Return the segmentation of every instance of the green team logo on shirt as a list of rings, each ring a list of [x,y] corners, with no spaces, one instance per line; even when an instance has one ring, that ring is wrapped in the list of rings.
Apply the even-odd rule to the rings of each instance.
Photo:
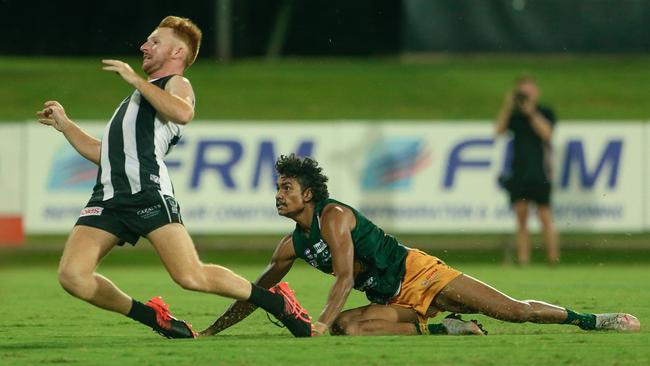
[[[309,248],[305,249],[304,253],[307,261],[309,264],[316,268],[326,267],[331,266],[331,254],[324,240],[320,239],[320,240]]]

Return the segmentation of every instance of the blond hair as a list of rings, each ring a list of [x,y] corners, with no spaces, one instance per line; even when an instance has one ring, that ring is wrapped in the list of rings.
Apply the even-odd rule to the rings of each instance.
[[[176,36],[188,46],[188,52],[185,61],[187,68],[194,63],[198,55],[202,37],[202,33],[198,26],[189,19],[175,16],[167,16],[159,24],[158,28],[169,28],[173,30],[175,36]]]
[[[532,75],[528,74],[520,74],[515,80],[515,84],[518,85],[524,84],[528,83],[537,84],[536,80],[535,79]]]

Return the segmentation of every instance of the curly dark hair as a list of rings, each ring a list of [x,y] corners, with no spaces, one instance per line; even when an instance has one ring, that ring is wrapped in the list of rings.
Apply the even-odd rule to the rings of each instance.
[[[276,162],[275,167],[277,173],[281,176],[297,179],[301,186],[302,190],[311,189],[313,201],[317,203],[329,198],[329,194],[327,184],[329,178],[322,173],[323,169],[318,166],[318,162],[308,157],[298,157],[293,153],[289,155],[281,155]]]

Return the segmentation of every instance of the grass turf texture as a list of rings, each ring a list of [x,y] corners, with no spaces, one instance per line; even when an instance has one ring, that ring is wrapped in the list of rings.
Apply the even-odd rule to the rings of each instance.
[[[650,295],[648,252],[564,251],[565,264],[553,270],[539,265],[525,270],[500,266],[503,250],[455,252],[433,251],[453,265],[518,298],[534,298],[571,307],[578,311],[626,311],[636,314],[643,324],[641,334],[588,333],[569,326],[501,323],[476,315],[491,332],[490,337],[329,337],[307,340],[292,339],[286,331],[271,325],[261,311],[220,335],[209,339],[168,341],[126,318],[96,309],[65,294],[56,282],[56,254],[50,251],[22,253],[0,252],[0,365],[53,363],[78,364],[299,364],[474,364],[478,365],[531,364],[580,364],[629,365],[650,363],[648,320]],[[188,71],[198,97],[196,119],[340,119],[493,119],[506,89],[518,73],[529,72],[538,77],[547,101],[556,108],[560,119],[650,119],[645,102],[650,99],[648,57],[539,57],[446,57],[403,63],[393,59],[376,60],[284,60],[275,64],[251,60],[224,66],[203,60]],[[0,121],[31,119],[46,99],[60,99],[73,119],[108,119],[119,101],[132,90],[114,74],[101,71],[100,59],[0,58],[0,73],[4,78],[0,91]],[[194,323],[197,329],[206,326],[231,302],[211,295],[190,293],[173,284],[151,250],[124,249],[113,252],[99,268],[123,289],[143,302],[155,295],[163,295],[175,314]],[[289,275],[289,281],[313,316],[317,316],[325,300],[332,278],[299,263]],[[265,265],[269,252],[242,254],[207,252],[203,258],[228,266],[250,279],[255,278]],[[609,245],[608,240],[634,247],[647,245],[647,234],[602,239],[602,235],[574,239],[582,249]],[[462,245],[501,247],[504,240],[502,236],[464,236],[459,240]],[[354,292],[346,307],[365,305],[363,295]],[[458,235],[435,237],[453,245]],[[420,246],[418,241],[400,237],[406,243]],[[128,60],[137,71],[140,59]],[[259,247],[276,244],[275,238]]]
[[[555,269],[537,265],[526,269],[474,262],[451,264],[515,297],[523,299],[533,298],[568,306],[578,311],[624,311],[636,314],[642,322],[642,332],[633,334],[609,332],[585,332],[573,326],[502,323],[480,315],[474,316],[491,332],[489,337],[326,337],[315,339],[294,339],[284,330],[271,325],[263,312],[259,310],[243,322],[215,337],[196,340],[167,340],[125,317],[96,309],[66,294],[56,282],[56,256],[50,256],[39,261],[26,264],[3,264],[0,268],[0,361],[3,365],[60,363],[69,364],[228,364],[249,365],[272,364],[349,365],[422,364],[453,365],[528,365],[573,364],[644,365],[650,363],[650,332],[648,326],[650,319],[650,284],[647,280],[650,271],[646,263],[632,264],[584,262],[580,264],[565,264]],[[144,301],[155,295],[162,295],[177,316],[192,322],[199,329],[208,325],[231,301],[214,296],[182,290],[172,282],[149,248],[138,250],[123,248],[111,253],[100,267],[100,272],[108,276],[129,294]],[[298,262],[287,278],[302,302],[314,317],[322,309],[332,278]],[[255,278],[264,267],[266,255],[228,252],[212,252],[202,255],[205,259],[226,265],[249,279]],[[363,294],[354,291],[345,308],[366,304]]]
[[[220,65],[203,58],[186,73],[192,81],[197,97],[196,119],[284,119],[494,119],[506,89],[511,88],[514,77],[523,72],[529,72],[538,78],[544,93],[543,99],[555,107],[560,119],[650,119],[646,103],[650,98],[649,56],[452,56],[402,62],[397,59],[288,59],[272,63],[254,60],[241,61],[230,65]],[[123,97],[132,89],[115,74],[102,71],[100,59],[28,58],[0,58],[0,74],[4,77],[0,92],[0,121],[32,119],[45,100],[56,99],[62,102],[71,118],[107,120]],[[140,73],[141,59],[125,59]]]

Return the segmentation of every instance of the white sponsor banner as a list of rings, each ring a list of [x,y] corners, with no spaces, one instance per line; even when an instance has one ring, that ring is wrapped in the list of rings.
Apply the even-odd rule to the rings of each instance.
[[[515,222],[509,206],[508,195],[497,185],[497,179],[505,164],[508,138],[493,138],[493,125],[486,123],[408,123],[402,122],[368,125],[371,130],[354,132],[347,136],[364,136],[345,145],[352,151],[360,152],[348,155],[357,162],[346,161],[346,165],[354,168],[330,169],[329,173],[333,181],[346,180],[345,191],[340,194],[381,225],[391,230],[413,232],[458,231],[467,232],[506,231],[514,228]],[[643,183],[643,123],[584,123],[576,122],[559,125],[554,137],[554,193],[553,197],[556,225],[562,231],[638,231],[643,227],[644,207],[639,200],[645,190]],[[535,220],[531,220],[534,229],[538,224]]]
[[[25,204],[24,215],[25,229],[28,234],[47,233],[64,233],[70,230],[90,197],[97,173],[97,166],[80,156],[61,133],[50,127],[33,122],[26,126],[26,131],[28,146],[26,157]],[[83,122],[79,124],[85,131],[94,136],[101,137],[105,126],[100,123]]]
[[[19,215],[22,211],[22,204],[21,200],[23,183],[24,161],[23,149],[25,141],[24,136],[24,130],[21,123],[2,123],[0,126],[0,135],[2,139],[0,146],[0,215]]]
[[[365,135],[365,149],[358,154],[352,154],[360,161],[354,175],[348,174],[346,188],[350,200],[378,224],[391,230],[413,232],[456,231],[480,231],[503,230],[512,227],[511,220],[504,221],[501,216],[509,214],[505,195],[498,191],[496,178],[500,170],[504,143],[495,140],[492,136],[492,126],[486,123],[454,123],[434,122],[430,124],[400,122],[369,126],[374,132]],[[334,173],[330,173],[335,181]]]
[[[643,229],[645,212],[650,206],[645,206],[642,198],[647,189],[643,183],[645,167],[644,162],[646,140],[644,138],[645,124],[613,121],[599,123],[574,121],[570,124],[559,125],[555,141],[555,168],[554,181],[555,185],[554,206],[555,221],[560,230],[567,231],[575,230],[588,231],[639,231]]]
[[[355,206],[389,231],[428,232],[508,232],[514,228],[514,218],[509,208],[508,195],[497,186],[497,178],[507,158],[507,139],[493,137],[493,126],[487,122],[411,122],[405,121],[367,122],[259,122],[195,121],[185,129],[185,136],[166,159],[186,226],[192,233],[268,233],[285,232],[293,227],[292,221],[277,216],[275,209],[274,160],[281,154],[295,153],[312,156],[320,162],[330,179],[329,187],[332,197]],[[644,143],[650,138],[642,123],[622,122],[576,122],[560,123],[554,136],[554,208],[557,227],[563,231],[640,231],[644,229],[646,208],[650,206],[643,181],[650,170]],[[36,125],[28,128],[26,229],[29,233],[69,231],[89,197],[95,180],[96,166],[81,159],[60,134],[49,128]],[[104,125],[83,123],[82,127],[98,137],[103,130]]]
[[[198,122],[187,128],[181,144],[166,159],[175,190],[175,194],[180,203],[184,221],[190,231],[207,233],[216,232],[246,233],[251,232],[284,232],[291,229],[292,225],[289,221],[277,215],[275,208],[275,160],[281,154],[295,153],[312,156],[316,159],[323,158],[330,147],[332,127],[316,124],[306,129],[303,124],[249,123],[204,123]]]

